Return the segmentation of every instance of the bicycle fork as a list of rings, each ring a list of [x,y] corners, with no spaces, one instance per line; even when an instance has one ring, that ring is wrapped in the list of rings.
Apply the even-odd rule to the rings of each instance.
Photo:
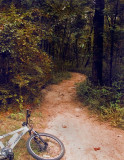
[[[33,133],[36,137],[34,137],[34,140],[38,144],[40,151],[45,151],[47,148],[48,147],[48,143],[43,140],[38,133],[39,133],[33,130]],[[39,138],[38,140],[37,138]],[[42,144],[40,142],[42,142]],[[42,144],[44,144],[42,145]]]

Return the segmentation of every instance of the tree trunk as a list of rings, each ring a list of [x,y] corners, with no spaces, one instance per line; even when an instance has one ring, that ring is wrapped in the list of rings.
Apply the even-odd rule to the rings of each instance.
[[[112,75],[113,61],[113,56],[114,42],[114,30],[111,30],[111,44],[110,57],[110,86],[112,86]]]
[[[93,57],[92,72],[92,76],[94,85],[98,85],[98,84],[102,85],[103,81],[102,83],[102,74],[103,68],[102,64],[103,58],[103,39],[104,23],[104,16],[103,12],[104,8],[104,0],[96,0],[95,3],[96,1],[95,8],[94,22],[94,40],[93,53]]]
[[[76,68],[80,67],[79,66],[79,61],[78,48],[78,39],[76,39],[75,45],[75,49],[76,61]]]
[[[115,12],[114,17],[111,17],[111,21],[112,29],[110,30],[111,42],[110,57],[110,77],[109,78],[110,86],[112,86],[112,81],[113,67],[113,63],[114,49],[115,34],[116,23],[116,19],[118,14],[118,8],[119,0],[117,0],[117,2],[115,8],[116,8]]]

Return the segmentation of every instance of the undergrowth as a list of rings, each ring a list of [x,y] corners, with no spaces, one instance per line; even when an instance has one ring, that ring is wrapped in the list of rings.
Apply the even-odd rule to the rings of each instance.
[[[53,84],[57,84],[61,82],[62,80],[66,80],[70,78],[71,78],[71,73],[66,71],[64,72],[57,72],[53,73],[52,78],[50,83]]]
[[[121,91],[122,82],[115,83],[114,82],[112,87],[102,86],[95,86],[88,80],[84,81],[86,82],[82,82],[78,84],[77,85],[77,94],[79,98],[86,106],[88,105],[90,109],[98,113],[102,119],[106,120],[110,120],[114,126],[120,125],[124,120],[124,110],[123,94],[122,89]]]
[[[22,111],[25,107],[26,106],[28,106],[25,104],[30,104],[34,106],[39,105],[41,103],[42,97],[41,92],[42,88],[43,88],[50,84],[57,84],[63,80],[65,79],[69,79],[71,77],[71,73],[70,73],[66,71],[64,72],[65,71],[61,72],[55,72],[51,74],[51,76],[50,80],[45,83],[42,87],[38,85],[36,90],[34,90],[38,92],[34,95],[33,95],[29,93],[25,90],[24,93],[22,91],[21,94],[17,94],[17,92],[16,88],[12,90],[14,91],[13,92],[7,88],[1,87],[0,85],[0,112],[2,112],[10,110],[18,110]],[[13,117],[16,115],[12,116]]]

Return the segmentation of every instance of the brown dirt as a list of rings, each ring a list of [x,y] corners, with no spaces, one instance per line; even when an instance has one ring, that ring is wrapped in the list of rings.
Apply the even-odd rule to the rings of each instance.
[[[72,73],[72,78],[69,80],[65,80],[57,85],[51,85],[42,91],[44,95],[44,99],[41,105],[37,111],[42,112],[44,121],[40,122],[44,124],[44,131],[52,134],[56,136],[62,140],[65,146],[66,153],[62,160],[124,160],[124,133],[122,130],[112,127],[107,123],[100,122],[96,116],[89,113],[86,107],[83,107],[82,103],[77,100],[76,98],[75,83],[85,80],[85,76],[81,74],[76,73]],[[40,123],[38,126],[39,127]]]

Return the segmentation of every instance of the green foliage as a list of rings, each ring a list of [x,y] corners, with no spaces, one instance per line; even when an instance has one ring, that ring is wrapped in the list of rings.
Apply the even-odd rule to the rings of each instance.
[[[40,103],[39,98],[41,89],[51,78],[51,71],[53,67],[51,59],[53,60],[56,72],[65,71],[75,71],[87,74],[89,78],[91,77],[93,49],[93,39],[94,35],[93,30],[93,20],[95,8],[94,1],[84,0],[85,1],[77,0],[42,0],[44,1],[36,0],[16,0],[12,1],[0,0],[0,7],[0,81],[0,103],[6,109],[8,104],[17,104],[21,110],[23,103],[28,102]],[[124,80],[123,75],[124,68],[123,47],[123,8],[122,1],[110,0],[105,0],[104,18],[105,22],[104,29],[104,43],[103,66],[103,80],[105,85],[108,85],[110,78],[110,59],[113,59],[113,65],[112,82],[116,81],[120,82]],[[114,31],[113,58],[110,57],[111,46],[110,44],[112,31]],[[53,83],[57,83],[61,77],[58,72],[57,75],[58,79],[53,77]],[[92,97],[91,102],[99,106],[98,99],[94,100]]]
[[[71,74],[68,72],[55,72],[54,74],[53,72],[52,78],[50,83],[55,84],[57,84],[63,80],[71,78]]]
[[[87,80],[87,81],[81,83],[77,85],[77,94],[79,98],[85,105],[89,105],[91,109],[95,110],[100,113],[101,117],[105,119],[110,119],[115,126],[117,124],[123,119],[124,115],[124,109],[122,106],[121,102],[121,98],[123,95],[121,88],[115,83],[114,82],[113,87],[102,86],[93,86],[91,82]]]
[[[84,40],[82,37],[85,31],[86,17],[84,16],[86,9],[85,7],[87,3],[86,1],[75,0],[71,1],[67,1],[65,0],[61,1],[57,1],[57,0],[52,1],[47,0],[47,8],[42,9],[47,15],[47,17],[43,15],[44,16],[42,16],[45,29],[49,31],[45,34],[47,35],[42,42],[42,49],[52,56],[53,59],[55,64],[57,64],[59,70],[65,70],[69,69],[74,65],[75,68],[78,63],[78,60],[80,64],[82,60],[83,49],[82,51],[82,44]],[[51,28],[49,26],[50,24]],[[50,28],[49,30],[47,29]]]
[[[1,94],[0,99],[0,103],[3,104],[4,108],[7,108],[7,104],[11,102],[17,104],[19,105],[20,111],[23,107],[23,103],[27,102],[28,101],[33,102],[37,97],[37,100],[39,95],[40,97],[40,91],[42,87],[49,80],[51,76],[52,66],[52,62],[48,55],[44,52],[40,50],[39,45],[41,38],[41,25],[38,23],[34,23],[33,20],[34,16],[31,17],[32,13],[38,11],[32,10],[28,11],[24,13],[22,13],[12,4],[9,9],[5,12],[1,12],[0,15],[0,24],[2,24],[2,26],[0,32],[0,68],[1,66],[0,77],[1,81],[0,83],[2,87],[0,89]],[[31,18],[27,20],[27,14]]]
[[[24,120],[25,116],[24,114],[19,112],[20,113],[11,113],[9,117],[9,118],[20,121],[20,120]]]

